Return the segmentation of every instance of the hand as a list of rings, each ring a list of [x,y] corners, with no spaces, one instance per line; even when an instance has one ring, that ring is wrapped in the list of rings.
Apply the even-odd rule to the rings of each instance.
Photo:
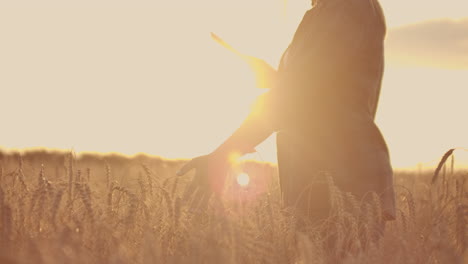
[[[215,154],[210,154],[208,155],[200,156],[193,159],[183,166],[177,173],[178,176],[182,176],[193,169],[196,169],[195,175],[190,184],[186,188],[183,195],[183,200],[189,200],[193,194],[193,204],[196,207],[203,207],[207,205],[209,199],[213,193],[218,194],[222,192],[229,167],[228,159]]]

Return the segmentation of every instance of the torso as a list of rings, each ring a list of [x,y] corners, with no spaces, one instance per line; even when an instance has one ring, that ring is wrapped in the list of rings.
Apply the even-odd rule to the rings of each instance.
[[[376,188],[386,181],[385,177],[391,177],[391,169],[386,143],[374,122],[375,112],[379,95],[384,63],[383,44],[385,29],[385,24],[375,24],[372,17],[364,19],[357,17],[356,21],[365,23],[355,28],[359,30],[367,30],[362,34],[365,47],[360,44],[352,54],[340,54],[334,50],[341,50],[341,45],[353,45],[353,43],[339,43],[334,36],[327,36],[323,29],[340,17],[330,18],[341,3],[334,1],[329,4],[315,7],[307,12],[280,64],[279,73],[281,77],[280,86],[276,88],[283,99],[276,115],[282,116],[283,128],[277,135],[278,151],[278,159],[283,186],[293,186],[292,191],[305,184],[302,180],[319,171],[327,170],[336,172],[338,184],[347,185],[350,181],[367,182]],[[284,181],[294,181],[295,178],[298,182],[289,185]],[[374,0],[350,0],[355,1],[369,2]],[[311,57],[304,65],[303,59]]]

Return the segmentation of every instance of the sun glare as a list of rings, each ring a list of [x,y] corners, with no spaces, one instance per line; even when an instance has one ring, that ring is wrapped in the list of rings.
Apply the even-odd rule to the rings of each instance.
[[[231,165],[234,165],[238,163],[238,159],[242,156],[241,155],[239,152],[232,152],[231,154],[230,152],[228,159]]]
[[[242,173],[237,176],[237,182],[240,186],[245,187],[249,184],[250,180],[250,178],[246,173]]]

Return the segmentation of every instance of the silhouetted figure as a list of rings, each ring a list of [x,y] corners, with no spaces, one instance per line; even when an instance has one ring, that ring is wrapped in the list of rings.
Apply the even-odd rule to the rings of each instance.
[[[279,68],[276,72],[264,63],[263,71],[274,85],[261,99],[262,107],[251,113],[238,130],[211,154],[194,159],[181,169],[179,176],[194,168],[198,170],[189,190],[193,191],[197,188],[202,191],[217,190],[222,187],[229,153],[237,152],[242,154],[249,153],[260,143],[273,133],[277,132],[278,163],[283,200],[286,207],[294,208],[299,215],[306,215],[311,219],[318,220],[326,218],[330,210],[329,195],[325,171],[342,191],[350,192],[360,200],[370,192],[375,192],[380,195],[385,219],[389,220],[395,217],[393,178],[387,146],[379,130],[374,122],[381,85],[384,66],[384,41],[386,26],[382,10],[377,0],[322,0],[313,2],[313,8],[307,11],[281,61]]]

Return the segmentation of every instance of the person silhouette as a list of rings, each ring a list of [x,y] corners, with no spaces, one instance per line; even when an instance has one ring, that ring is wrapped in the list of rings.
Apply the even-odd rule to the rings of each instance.
[[[261,83],[271,84],[271,89],[260,97],[259,104],[229,138],[210,154],[195,158],[183,166],[177,174],[182,175],[195,168],[195,176],[187,189],[187,193],[197,193],[201,200],[208,200],[211,192],[220,192],[229,164],[229,156],[235,153],[242,155],[253,152],[255,147],[273,133],[277,132],[277,153],[280,184],[284,207],[293,208],[297,214],[316,220],[325,219],[330,212],[330,190],[327,186],[329,177],[340,190],[351,193],[360,201],[372,191],[379,195],[384,220],[393,220],[395,216],[395,200],[392,169],[387,146],[382,135],[374,121],[379,98],[384,68],[384,42],[386,26],[382,9],[377,0],[312,0],[312,8],[306,12],[289,46],[282,56],[278,69],[274,69],[262,60],[257,60],[258,78],[269,79]]]

